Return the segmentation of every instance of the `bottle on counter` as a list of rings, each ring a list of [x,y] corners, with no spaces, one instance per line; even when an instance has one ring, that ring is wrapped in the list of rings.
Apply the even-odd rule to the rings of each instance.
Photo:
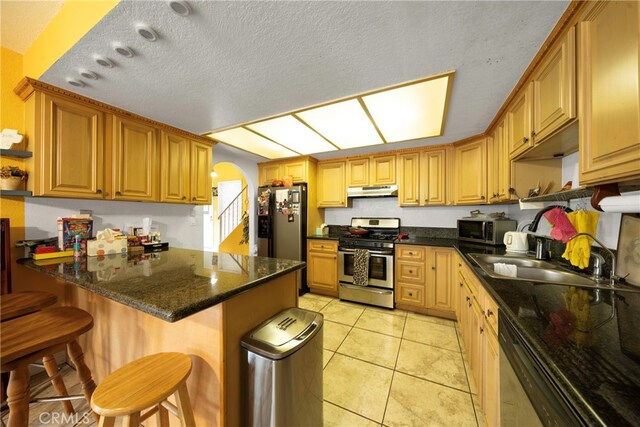
[[[74,258],[80,258],[82,255],[81,241],[81,237],[79,235],[75,235],[74,239],[73,248],[73,252]]]

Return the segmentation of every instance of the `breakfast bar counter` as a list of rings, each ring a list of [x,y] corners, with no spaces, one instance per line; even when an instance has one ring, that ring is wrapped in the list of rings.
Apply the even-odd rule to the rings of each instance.
[[[94,328],[79,340],[85,352],[85,360],[98,383],[117,368],[138,358],[158,352],[177,351],[190,355],[194,367],[187,384],[192,401],[197,425],[241,425],[241,361],[240,340],[244,334],[283,309],[297,306],[298,275],[306,263],[297,261],[179,249],[171,249],[165,252],[94,257],[84,257],[74,262],[74,258],[40,261],[25,259],[17,261],[21,266],[38,271],[38,289],[63,296],[58,300],[64,305],[79,307],[94,316]]]

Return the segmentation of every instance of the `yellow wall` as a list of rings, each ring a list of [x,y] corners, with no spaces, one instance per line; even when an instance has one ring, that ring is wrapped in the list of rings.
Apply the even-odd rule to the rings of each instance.
[[[215,188],[220,181],[228,181],[241,180],[243,189],[247,184],[242,171],[232,164],[225,162],[214,164],[213,168],[218,176],[212,179],[212,184]],[[248,255],[249,253],[249,247],[248,243],[244,244],[239,243],[242,238],[242,222],[219,246],[219,252],[223,252],[235,254]],[[243,203],[244,208],[248,210],[248,192],[245,192]],[[217,219],[213,227],[219,227]],[[216,212],[216,216],[220,214],[220,212]]]
[[[0,129],[9,128],[18,130],[20,134],[25,134],[25,113],[24,104],[13,91],[21,79],[25,76],[38,78],[81,38],[117,4],[119,0],[67,0],[59,12],[26,52],[24,56],[2,46],[0,52],[1,101],[0,106]],[[20,197],[0,197],[0,217],[9,218],[11,223],[11,239],[13,267],[12,272],[13,289],[18,291],[38,288],[40,281],[48,279],[41,274],[25,269],[15,264],[16,259],[23,257],[23,250],[14,248],[15,242],[25,238],[25,226],[24,199]],[[24,168],[24,161],[1,157],[0,166],[11,165]],[[27,150],[33,145],[28,142]]]
[[[56,15],[24,55],[24,75],[34,78],[38,78],[75,44],[109,12],[118,4],[119,0],[67,0]]]

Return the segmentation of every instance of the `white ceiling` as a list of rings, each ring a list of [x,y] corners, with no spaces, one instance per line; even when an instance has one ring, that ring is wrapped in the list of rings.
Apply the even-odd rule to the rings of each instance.
[[[568,1],[404,2],[367,2],[345,1],[278,2],[190,1],[193,13],[186,18],[173,14],[166,2],[123,0],[100,22],[41,77],[44,81],[195,133],[202,133],[450,70],[456,70],[445,133],[441,137],[389,145],[389,149],[450,142],[483,132],[567,6]],[[87,68],[100,74],[101,78],[80,89],[67,85],[65,77],[79,78],[78,68]],[[133,31],[137,23],[144,23],[157,30],[161,39],[151,44]],[[319,154],[314,157],[325,158],[381,150],[381,146]],[[110,48],[114,41],[131,47],[138,54],[132,59],[121,57]],[[101,67],[91,60],[94,54],[106,55],[118,64],[112,70]]]
[[[23,0],[18,1],[12,0],[1,0],[0,5],[1,27],[0,34],[1,45],[20,54],[24,54],[46,27],[54,16],[59,12],[65,0],[49,0],[45,1]]]

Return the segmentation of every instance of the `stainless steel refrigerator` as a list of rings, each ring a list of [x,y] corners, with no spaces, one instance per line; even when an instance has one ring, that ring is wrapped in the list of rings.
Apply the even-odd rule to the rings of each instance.
[[[299,184],[291,187],[271,187],[267,186],[258,188],[257,218],[258,230],[258,256],[306,261],[307,202],[307,184]],[[298,289],[300,294],[307,292],[308,288],[306,284],[306,269],[302,269],[299,278]]]

